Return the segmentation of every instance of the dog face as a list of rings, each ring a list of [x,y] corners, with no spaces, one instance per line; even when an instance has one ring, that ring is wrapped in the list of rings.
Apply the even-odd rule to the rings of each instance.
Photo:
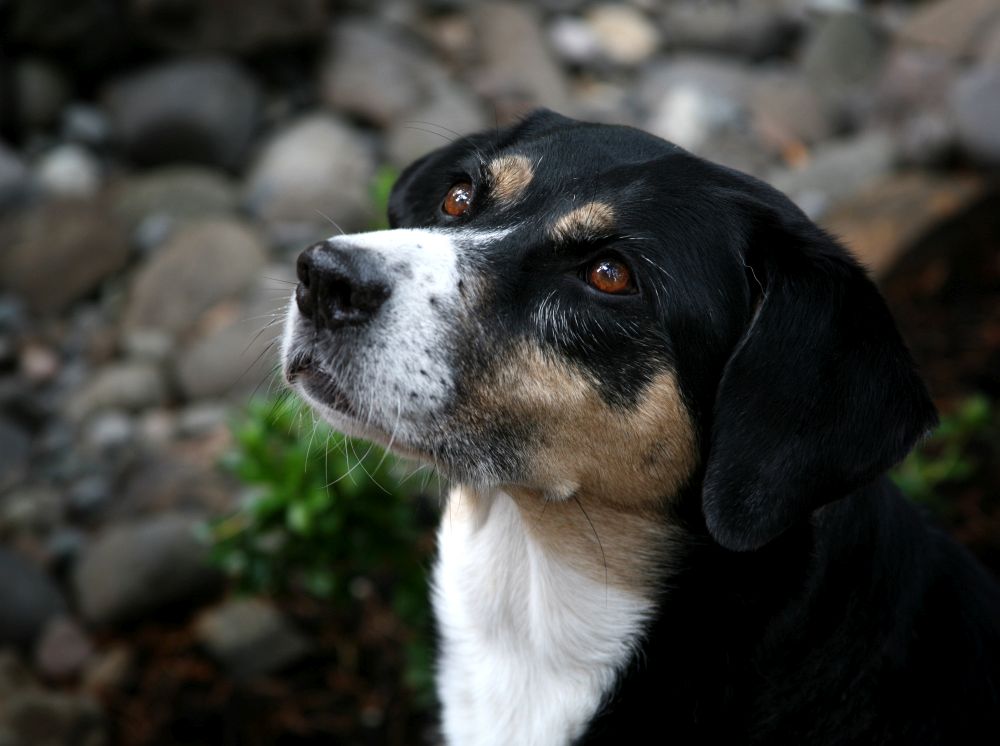
[[[286,378],[335,427],[433,463],[453,479],[480,487],[513,487],[556,500],[585,493],[622,506],[653,505],[702,480],[706,523],[720,543],[739,550],[762,545],[821,503],[865,482],[902,455],[933,420],[933,409],[879,296],[855,264],[781,195],[748,176],[705,162],[662,140],[630,128],[585,124],[541,111],[513,128],[466,137],[419,160],[402,174],[390,199],[391,230],[333,238],[304,252],[298,263],[299,282],[282,346]],[[878,429],[866,423],[880,414]]]

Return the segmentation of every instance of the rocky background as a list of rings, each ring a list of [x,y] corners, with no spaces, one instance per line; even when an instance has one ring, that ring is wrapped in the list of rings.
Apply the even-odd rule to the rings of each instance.
[[[398,665],[352,666],[344,646],[355,630],[307,599],[281,603],[229,594],[192,527],[232,509],[246,490],[217,465],[231,442],[228,413],[272,389],[274,317],[290,293],[294,254],[318,237],[375,226],[372,183],[460,133],[505,123],[538,104],[581,118],[640,126],[710,158],[759,175],[789,193],[809,214],[846,240],[879,279],[944,411],[973,392],[1000,399],[1000,4],[996,0],[681,2],[535,2],[260,0],[0,0],[0,745],[415,743],[433,740],[432,720],[397,682]],[[957,496],[950,527],[996,570],[1000,565],[1000,475],[994,465]],[[366,616],[364,646],[390,645],[395,632]],[[998,445],[985,442],[974,447],[999,464]]]

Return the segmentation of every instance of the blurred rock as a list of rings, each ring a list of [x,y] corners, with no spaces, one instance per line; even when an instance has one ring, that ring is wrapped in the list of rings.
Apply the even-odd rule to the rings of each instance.
[[[884,275],[909,248],[940,224],[955,217],[976,203],[984,192],[982,184],[977,178],[936,176],[915,172],[894,176],[871,185],[839,204],[822,219],[822,226],[843,240],[876,277]]]
[[[104,110],[96,106],[83,103],[73,103],[66,107],[63,113],[62,135],[65,140],[71,142],[78,142],[93,148],[107,146],[111,133],[111,125]]]
[[[64,612],[66,604],[61,593],[48,577],[36,565],[19,555],[0,546],[0,610],[0,645],[28,645],[39,635],[47,621]]]
[[[0,417],[0,492],[8,489],[22,480],[27,474],[31,449],[30,435],[13,422]]]
[[[22,127],[29,130],[47,128],[56,123],[68,96],[66,83],[56,69],[42,60],[29,58],[18,63],[14,72],[17,101],[17,113]]]
[[[225,405],[212,402],[191,405],[183,409],[179,414],[177,420],[177,435],[182,438],[201,437],[212,433],[228,426],[231,414],[230,409]]]
[[[328,3],[323,0],[241,0],[235,3],[219,2],[201,2],[197,0],[128,0],[140,34],[167,50],[186,52],[199,51],[255,52],[269,47],[296,44],[316,39],[324,32],[329,14]]]
[[[540,105],[565,113],[570,112],[570,99],[566,80],[543,34],[541,21],[536,10],[526,5],[492,0],[471,7],[471,14],[477,38],[481,64],[476,79],[476,89],[496,105],[499,123],[507,123],[514,117]]]
[[[337,230],[329,221],[334,221],[346,232],[365,229],[371,216],[370,187],[374,172],[374,159],[369,144],[356,132],[338,119],[322,115],[312,115],[297,120],[275,134],[265,146],[255,162],[248,177],[245,198],[252,211],[267,223],[270,230],[283,242],[294,243],[332,234]]]
[[[861,91],[877,79],[881,69],[888,43],[888,37],[869,15],[853,12],[833,13],[825,18],[808,41],[802,54],[801,67],[804,74],[822,96],[832,103],[843,104],[844,99]]]
[[[832,204],[853,194],[866,185],[882,177],[892,169],[896,156],[893,137],[885,131],[871,131],[848,140],[829,142],[814,150],[809,159],[801,167],[773,172],[767,179],[773,186],[784,192],[814,219],[823,214]]]
[[[20,157],[0,142],[0,209],[21,199],[26,195],[28,187],[28,171]]]
[[[103,727],[101,710],[96,702],[89,698],[73,694],[29,688],[12,692],[0,705],[0,739],[7,737],[11,746],[104,746],[107,742]]]
[[[266,381],[278,360],[277,338],[283,329],[280,323],[263,330],[269,319],[250,320],[255,314],[243,314],[193,341],[179,356],[176,367],[177,379],[182,393],[189,399],[230,396],[243,396]]]
[[[958,143],[962,150],[975,159],[991,165],[1000,165],[1000,66],[987,66],[970,71],[960,78],[952,91],[950,102],[951,111],[956,125]]]
[[[234,213],[238,205],[238,196],[233,181],[216,171],[190,166],[170,166],[147,172],[124,179],[115,189],[113,209],[130,231],[136,231],[147,220],[165,220],[172,229],[177,223],[216,215]]]
[[[644,13],[632,6],[620,4],[603,3],[589,9],[585,17],[604,56],[612,62],[620,65],[635,66],[649,59],[660,47],[660,36],[658,30]]]
[[[956,128],[953,121],[946,113],[931,110],[919,113],[906,119],[900,126],[897,135],[897,147],[900,163],[904,165],[935,169],[944,168],[952,159],[957,139]]]
[[[942,110],[947,101],[948,95],[958,71],[958,65],[944,54],[935,49],[928,50],[900,47],[893,50],[889,56],[875,88],[878,112],[885,116],[896,121],[912,116],[914,112],[929,110]]]
[[[983,41],[980,46],[980,58],[981,64],[989,66],[1000,66],[1000,21],[995,21],[984,35]]]
[[[810,145],[824,140],[833,134],[834,124],[823,100],[811,85],[798,75],[777,72],[756,76],[749,99],[749,106],[753,116],[755,127],[764,140],[778,147],[789,160],[794,159],[787,150],[803,144]]]
[[[374,21],[354,19],[338,23],[331,37],[328,51],[320,73],[321,97],[332,110],[359,116],[382,127],[388,126],[426,99],[436,79],[445,79],[448,73],[399,30]]]
[[[65,681],[75,678],[83,669],[94,653],[93,644],[78,624],[68,617],[56,617],[48,621],[35,647],[34,656],[36,668],[44,678],[53,681]]]
[[[1000,7],[995,0],[933,0],[919,6],[897,33],[898,38],[905,43],[921,45],[956,58],[973,56],[977,50],[977,46],[994,21],[1000,20]]]
[[[74,574],[74,585],[79,605],[86,619],[97,624],[115,624],[134,620],[168,606],[188,603],[203,597],[217,587],[218,575],[208,564],[208,547],[197,540],[192,519],[168,514],[106,529],[84,552]]]
[[[205,312],[214,305],[240,292],[251,282],[264,263],[266,250],[259,236],[243,222],[219,217],[205,219],[185,224],[172,234],[169,239],[140,269],[133,283],[125,311],[123,324],[126,335],[145,329],[154,329],[176,336],[188,332]]]
[[[166,397],[166,387],[161,373],[155,365],[139,361],[127,361],[110,365],[102,369],[70,398],[66,410],[67,415],[73,420],[79,422],[102,410],[117,410],[136,411],[162,403]]]
[[[664,3],[662,21],[666,45],[674,50],[701,50],[741,56],[756,61],[789,54],[801,36],[802,21],[778,3],[762,5],[719,3]]]
[[[42,535],[56,528],[64,518],[63,504],[59,494],[53,488],[43,485],[27,485],[10,490],[0,497],[0,536],[15,536],[27,534]]]
[[[488,126],[488,121],[479,102],[464,89],[449,85],[435,85],[427,101],[410,111],[407,119],[394,122],[386,134],[386,149],[391,163],[400,169],[404,168],[421,156],[459,136],[476,132]]]
[[[147,165],[182,161],[215,165],[232,168],[240,164],[258,124],[261,101],[256,81],[230,60],[207,58],[173,61],[128,75],[112,83],[105,96],[113,130],[123,149],[136,162]]]
[[[101,166],[95,157],[83,147],[73,144],[65,144],[56,147],[44,155],[36,165],[34,177],[42,192],[53,197],[94,197],[100,188],[101,176]]]
[[[88,421],[85,427],[82,440],[84,447],[95,453],[107,453],[134,443],[135,432],[136,428],[133,418],[123,411],[119,410],[106,410],[97,414]]]
[[[596,33],[591,24],[579,17],[567,15],[562,15],[553,20],[548,32],[550,41],[555,52],[566,61],[577,64],[585,64],[592,63],[601,56],[601,46]]]
[[[235,676],[249,676],[273,673],[301,659],[309,650],[308,642],[274,606],[260,599],[236,599],[204,612],[195,623],[195,634],[203,646]]]
[[[718,59],[692,56],[665,63],[647,66],[641,73],[637,93],[640,105],[648,114],[642,126],[651,132],[685,148],[697,151],[714,136],[724,132],[744,128],[746,113],[744,97],[751,84],[751,78],[744,67]]]
[[[124,232],[102,202],[87,200],[46,202],[24,212],[12,228],[13,235],[4,252],[0,253],[0,284],[20,295],[34,311],[48,314],[60,311],[95,290],[104,279],[122,268],[128,259],[128,247]],[[53,274],[53,268],[59,268],[57,282]]]
[[[84,672],[83,685],[83,691],[99,696],[119,690],[124,683],[133,665],[133,655],[128,647],[119,645],[92,657]]]
[[[128,470],[115,492],[115,499],[107,505],[103,516],[109,521],[129,521],[168,512],[189,514],[194,516],[219,515],[234,508],[235,488],[228,475],[217,469],[221,451],[229,445],[228,432],[224,430],[222,441],[212,440],[218,431],[204,433],[210,437],[207,443],[199,441],[179,452],[177,447],[172,449],[162,442],[158,451],[140,458]],[[178,435],[175,427],[170,434],[173,438]]]

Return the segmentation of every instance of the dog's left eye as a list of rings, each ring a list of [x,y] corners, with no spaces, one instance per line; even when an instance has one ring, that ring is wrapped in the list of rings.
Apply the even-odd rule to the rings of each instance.
[[[629,269],[622,261],[612,258],[606,258],[593,263],[587,271],[587,282],[596,289],[604,293],[613,294],[635,293],[635,286]]]
[[[442,211],[446,214],[452,217],[460,217],[466,214],[471,207],[473,195],[473,189],[471,184],[467,182],[459,182],[451,187],[446,195],[442,205]]]

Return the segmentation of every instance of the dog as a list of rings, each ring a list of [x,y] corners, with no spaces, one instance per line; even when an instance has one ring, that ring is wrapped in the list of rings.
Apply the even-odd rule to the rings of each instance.
[[[390,230],[334,237],[302,252],[282,342],[283,374],[307,403],[337,428],[433,465],[454,483],[441,518],[432,591],[439,638],[437,678],[443,736],[448,744],[993,744],[1000,733],[1000,594],[993,579],[959,546],[929,526],[884,475],[937,423],[933,403],[877,289],[850,255],[774,188],[633,128],[582,123],[543,109],[504,129],[464,137],[418,160],[402,173],[389,198]]]

